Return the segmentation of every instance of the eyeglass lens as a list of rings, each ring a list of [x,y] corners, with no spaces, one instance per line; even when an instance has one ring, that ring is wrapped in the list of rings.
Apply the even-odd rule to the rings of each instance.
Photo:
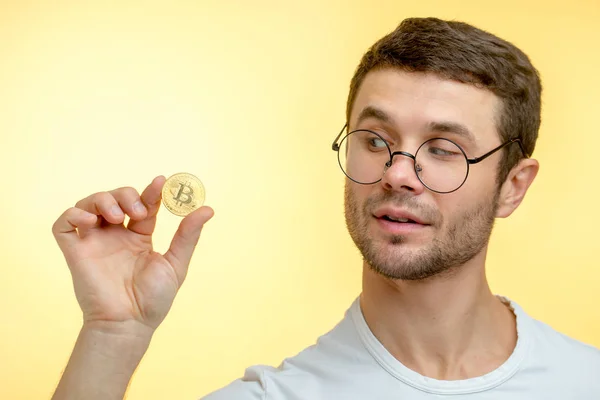
[[[468,174],[468,163],[464,152],[454,143],[446,139],[438,138],[427,141],[420,147],[415,155],[415,172],[422,183],[430,189],[439,192],[452,192],[462,185]],[[360,130],[351,133],[342,139],[338,153],[339,163],[344,173],[355,182],[365,184],[372,184],[378,182],[382,177],[386,169],[385,164],[390,161],[391,154],[398,149],[391,149],[386,141],[380,136],[373,132]],[[395,155],[395,157],[402,157],[402,155]]]

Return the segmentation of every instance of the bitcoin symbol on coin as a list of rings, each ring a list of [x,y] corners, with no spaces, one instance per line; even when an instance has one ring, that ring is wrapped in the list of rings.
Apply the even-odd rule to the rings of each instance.
[[[203,205],[205,194],[205,190],[203,184],[198,178],[191,174],[185,173],[178,173],[168,178],[163,187],[162,192],[162,200],[165,207],[172,213],[179,216],[185,216]]]
[[[190,185],[189,182],[183,183],[179,183],[180,187],[177,196],[173,197],[173,198],[177,203],[178,206],[182,206],[183,204],[187,204],[191,202],[193,197],[193,190]],[[185,200],[181,200],[181,196],[185,196]],[[185,189],[188,189],[188,192],[183,193]]]

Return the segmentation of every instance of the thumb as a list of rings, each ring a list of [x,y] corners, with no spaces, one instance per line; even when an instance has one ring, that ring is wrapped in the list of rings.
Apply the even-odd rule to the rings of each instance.
[[[171,264],[178,278],[179,286],[181,286],[186,276],[189,264],[194,251],[199,239],[204,224],[213,217],[214,213],[213,209],[207,206],[204,206],[191,213],[183,219],[171,242],[169,250],[164,254],[164,258]]]

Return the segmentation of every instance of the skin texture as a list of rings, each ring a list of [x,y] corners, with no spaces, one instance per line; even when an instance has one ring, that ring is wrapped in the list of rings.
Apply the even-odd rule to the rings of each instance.
[[[496,183],[496,174],[501,155],[500,151],[471,168],[468,179],[460,189],[448,194],[434,193],[423,186],[415,174],[413,161],[407,157],[396,157],[380,182],[370,185],[359,185],[347,179],[345,190],[345,212],[347,225],[351,236],[364,257],[362,307],[365,318],[376,336],[392,354],[407,366],[429,377],[452,380],[482,375],[498,367],[508,358],[516,343],[516,330],[513,313],[491,293],[485,275],[485,256],[495,217],[508,217],[517,208],[538,171],[538,162],[532,159],[521,160],[501,186]],[[501,102],[494,94],[484,89],[444,79],[428,73],[410,73],[392,69],[382,69],[369,72],[362,84],[352,109],[349,130],[368,129],[381,134],[395,151],[401,150],[414,154],[423,141],[435,137],[445,137],[458,143],[470,158],[480,156],[501,143],[495,125]],[[382,207],[411,213],[424,223],[416,229],[399,233],[387,231],[374,216]],[[462,125],[473,135],[471,140],[460,134],[429,129],[435,122],[449,122]],[[379,111],[364,119],[358,118],[368,106]]]
[[[71,272],[76,296],[83,314],[83,325],[71,357],[52,399],[122,399],[132,375],[148,347],[154,331],[165,318],[179,289],[185,280],[189,264],[203,226],[215,214],[210,207],[202,207],[184,218],[174,236],[169,249],[164,255],[153,251],[152,238],[161,201],[161,190],[166,178],[159,176],[154,179],[141,195],[135,189],[128,187],[92,194],[64,212],[53,225],[53,234],[64,255]],[[128,224],[124,224],[125,214],[130,217]]]
[[[494,218],[509,216],[521,202],[538,169],[536,160],[524,160],[513,169],[501,187],[494,184],[499,153],[473,168],[465,185],[454,193],[442,195],[427,191],[416,178],[411,159],[399,157],[378,184],[367,186],[348,183],[346,189],[346,216],[351,235],[365,256],[361,305],[366,320],[374,334],[391,353],[409,368],[438,379],[456,379],[481,375],[503,363],[514,347],[516,339],[514,316],[488,289],[484,268],[487,242]],[[210,207],[202,207],[183,219],[167,252],[161,255],[153,250],[152,241],[164,178],[159,175],[140,195],[133,187],[92,194],[64,212],[53,225],[53,233],[71,271],[76,295],[82,311],[84,323],[69,362],[54,395],[53,400],[80,399],[99,400],[122,399],[133,374],[148,347],[154,331],[165,318],[187,274],[189,264],[204,225],[214,214]],[[350,128],[363,127],[387,135],[394,148],[414,153],[420,144],[431,135],[440,135],[427,129],[432,120],[442,119],[466,125],[475,138],[470,143],[446,133],[464,147],[470,157],[480,155],[499,144],[494,122],[499,103],[492,93],[427,74],[409,74],[391,69],[369,72],[355,101]],[[387,233],[371,214],[384,205],[409,210],[429,225],[400,235]],[[371,118],[358,123],[358,114],[367,106],[377,107],[389,117],[387,123]],[[125,214],[131,218],[125,227]]]
[[[369,266],[378,273],[390,279],[420,280],[442,274],[447,275],[482,251],[487,244],[492,230],[497,202],[496,195],[489,199],[484,199],[472,209],[461,210],[444,222],[444,217],[436,210],[416,203],[406,192],[388,192],[368,198],[360,208],[351,184],[347,183],[345,187],[345,198],[347,226],[350,234]],[[375,210],[390,203],[398,207],[408,207],[411,212],[431,223],[431,230],[440,227],[439,234],[420,248],[410,252],[404,251],[404,247],[410,242],[412,235],[388,234],[388,240],[379,241],[369,234],[369,223]],[[391,251],[386,251],[387,246]]]

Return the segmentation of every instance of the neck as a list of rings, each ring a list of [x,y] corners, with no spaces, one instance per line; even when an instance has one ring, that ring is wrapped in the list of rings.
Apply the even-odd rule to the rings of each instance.
[[[391,280],[376,273],[366,263],[363,267],[363,291],[360,298],[361,308],[366,321],[373,333],[389,352],[407,367],[429,377],[448,380],[463,379],[483,375],[497,368],[510,356],[516,344],[516,325],[513,313],[496,297],[491,293],[484,271],[485,251],[479,256],[447,275],[420,281],[409,281]]]

